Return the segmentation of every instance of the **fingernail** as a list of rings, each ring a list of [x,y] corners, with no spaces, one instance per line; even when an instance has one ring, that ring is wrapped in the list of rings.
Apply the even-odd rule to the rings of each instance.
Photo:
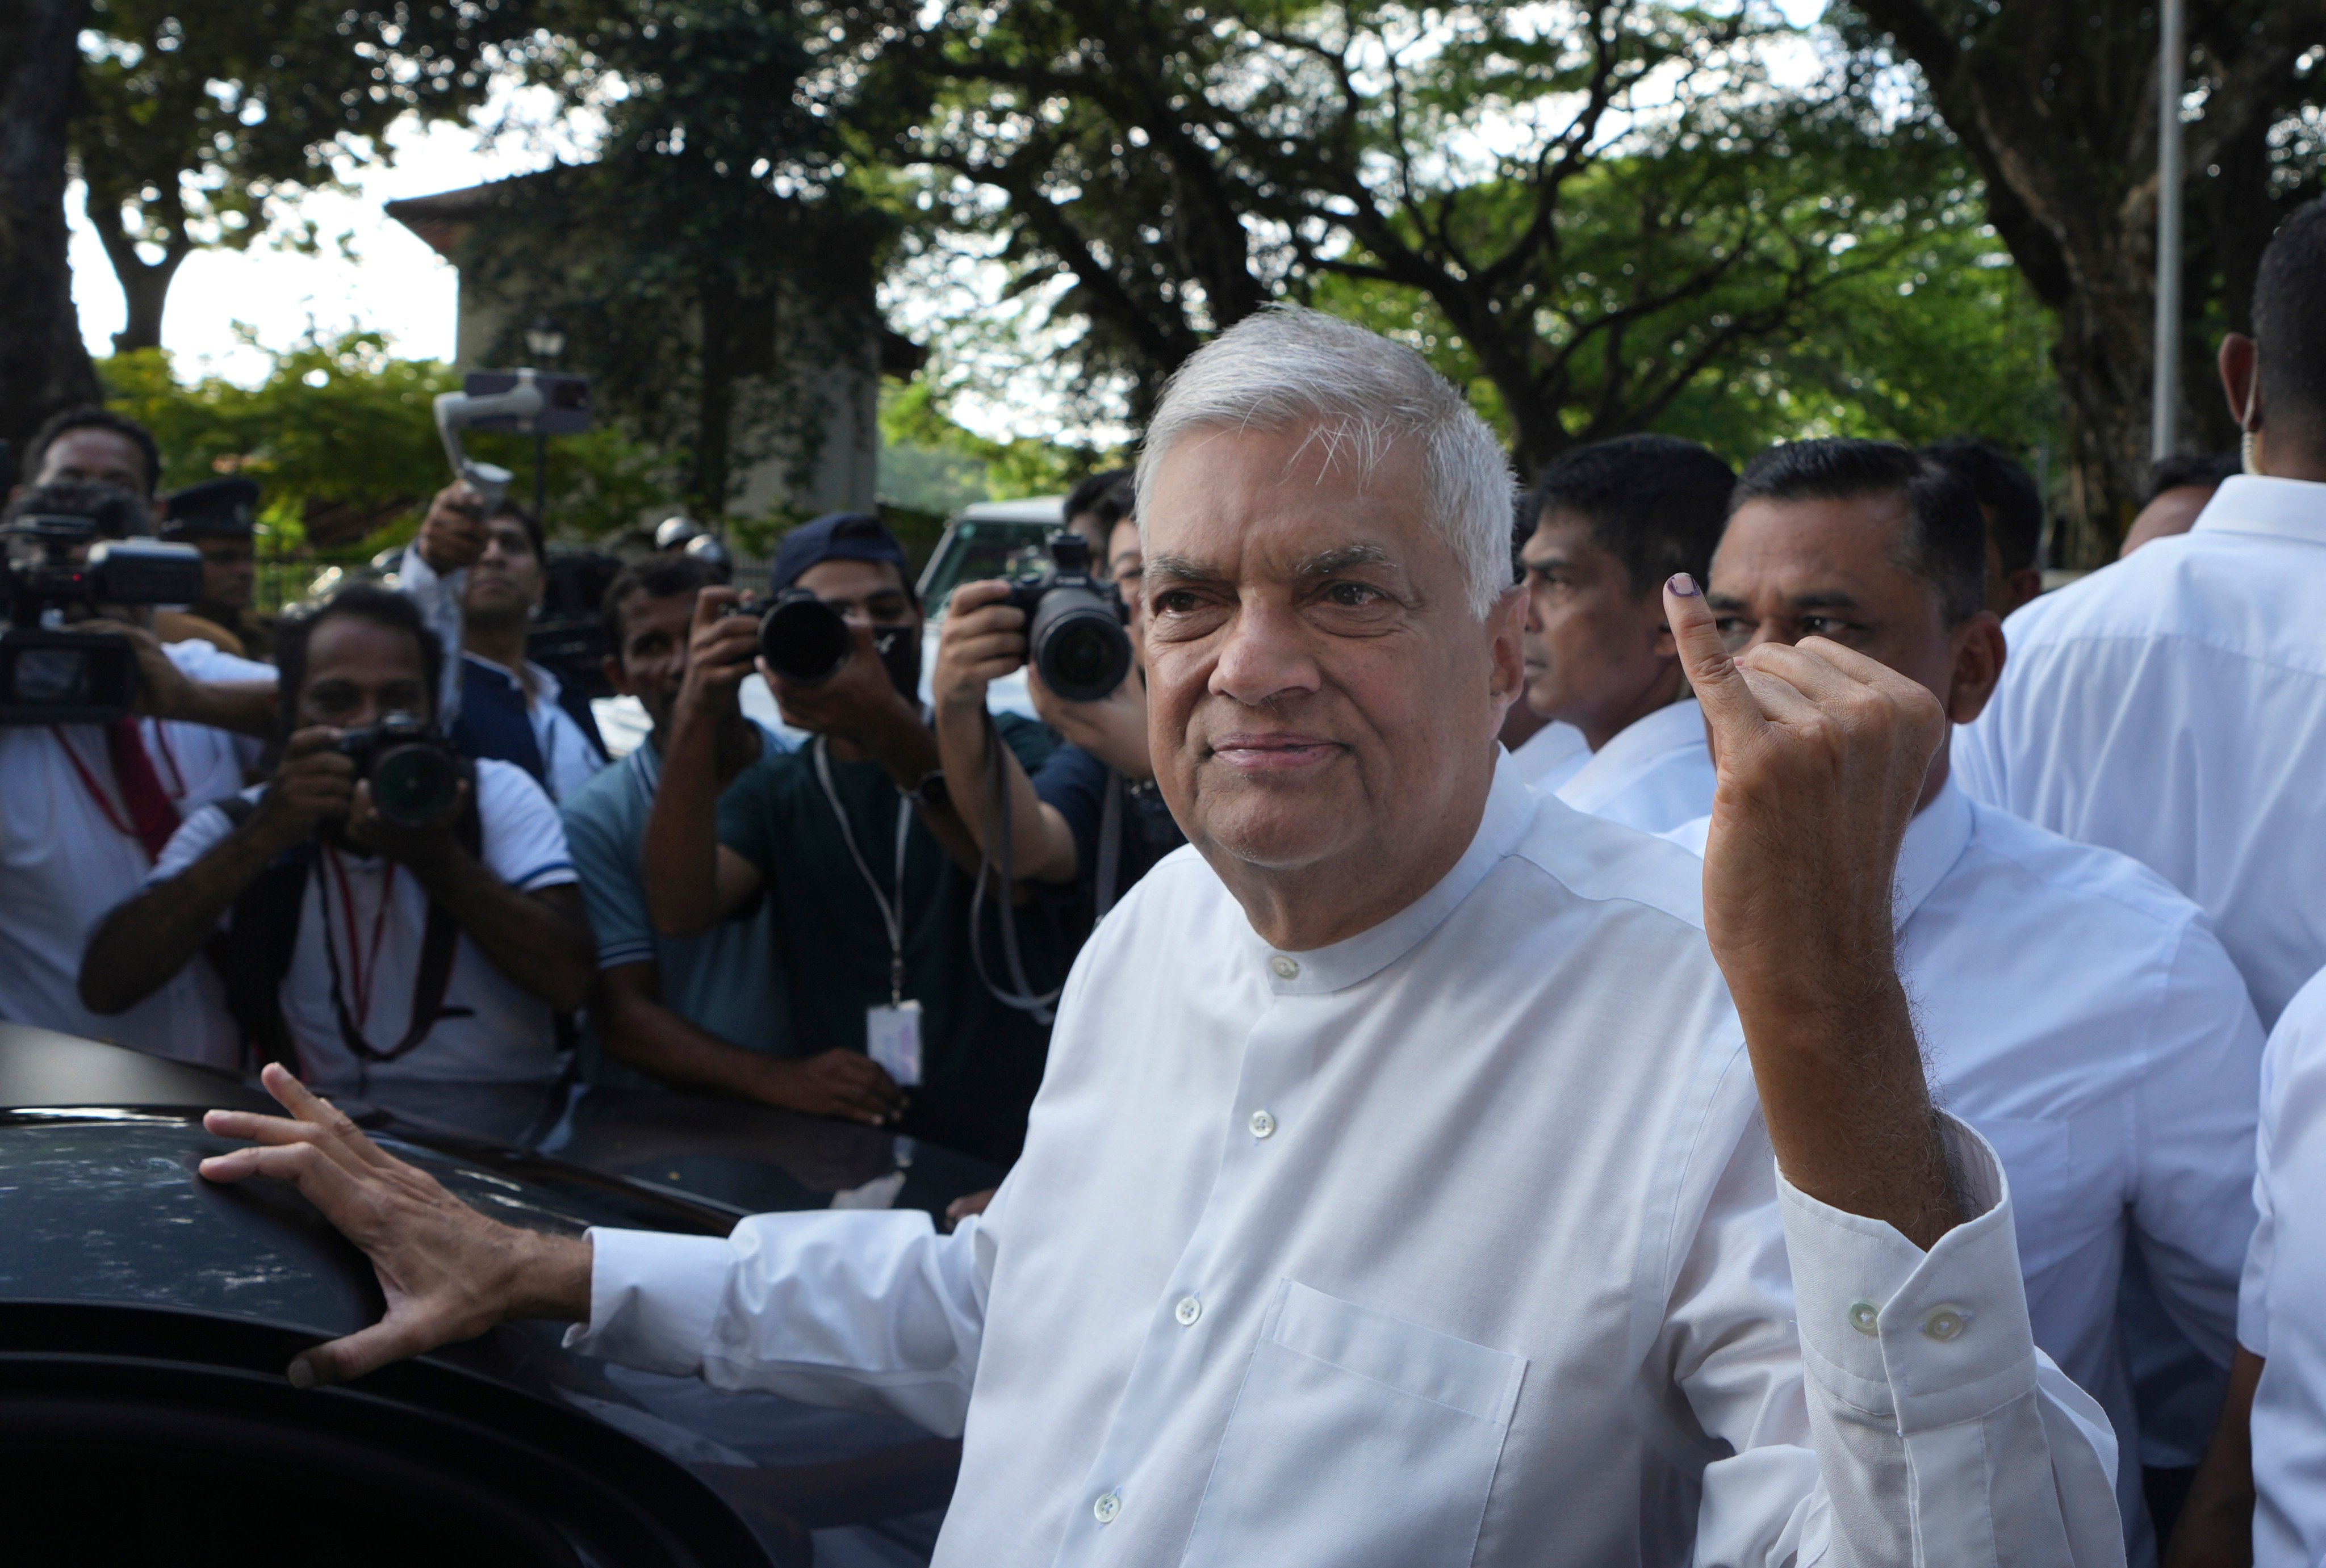
[[[1699,590],[1690,573],[1681,572],[1673,575],[1669,580],[1667,586],[1671,592],[1679,597],[1696,597]]]
[[[316,1378],[311,1364],[302,1358],[291,1363],[286,1374],[288,1381],[296,1388],[308,1389],[315,1386]]]

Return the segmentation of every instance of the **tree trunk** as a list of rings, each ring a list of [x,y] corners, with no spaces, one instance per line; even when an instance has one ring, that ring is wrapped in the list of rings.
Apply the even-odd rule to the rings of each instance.
[[[65,407],[100,400],[101,390],[83,343],[71,295],[64,199],[69,123],[79,68],[78,35],[87,17],[87,0],[9,0],[0,7],[0,438],[19,450],[43,420]]]
[[[163,317],[168,290],[181,264],[194,247],[185,236],[183,214],[178,215],[161,262],[146,264],[122,224],[122,202],[110,192],[101,195],[94,182],[86,188],[85,212],[103,245],[125,297],[125,328],[112,335],[116,354],[161,347]]]

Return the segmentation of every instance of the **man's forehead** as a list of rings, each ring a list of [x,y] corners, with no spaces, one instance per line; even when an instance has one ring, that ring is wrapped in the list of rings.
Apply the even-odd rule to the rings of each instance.
[[[1841,498],[1754,498],[1740,506],[1724,531],[1714,561],[1714,579],[1742,570],[1863,576],[1896,570],[1896,559],[1910,516],[1905,497],[1893,493],[1870,493]]]
[[[329,664],[334,675],[366,674],[390,677],[420,671],[423,663],[420,648],[409,630],[382,624],[363,616],[343,614],[329,616],[315,626],[310,639],[308,660],[311,672],[319,673]],[[352,670],[338,668],[342,664],[353,666]]]
[[[144,469],[144,454],[133,441],[118,431],[100,427],[85,426],[70,429],[56,437],[42,456],[44,474],[68,465],[83,469],[104,465],[116,465],[142,476]]]
[[[1419,454],[1403,441],[1368,455],[1314,427],[1279,431],[1215,430],[1191,432],[1167,452],[1150,485],[1145,537],[1150,571],[1298,571],[1326,554],[1360,552],[1373,560],[1403,565],[1438,536],[1429,521]]]
[[[879,562],[843,558],[823,561],[801,572],[796,584],[826,598],[867,597],[887,591],[903,591],[903,572],[892,562]]]

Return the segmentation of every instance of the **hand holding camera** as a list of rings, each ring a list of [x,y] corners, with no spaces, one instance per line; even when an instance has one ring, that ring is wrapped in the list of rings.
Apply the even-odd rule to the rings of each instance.
[[[689,637],[687,661],[677,705],[680,713],[715,720],[739,710],[740,684],[753,674],[758,651],[755,623],[745,617],[746,602],[736,589],[711,586],[701,590],[695,605]]]
[[[853,743],[876,757],[884,757],[892,748],[883,741],[907,735],[916,738],[926,734],[916,702],[899,691],[883,657],[882,641],[911,634],[911,628],[839,622],[849,634],[849,654],[826,678],[812,682],[797,680],[761,654],[761,668],[768,676],[785,721],[797,728]]]
[[[448,849],[469,790],[459,760],[444,739],[415,715],[391,711],[372,727],[349,731],[321,725],[299,730],[288,741],[277,775],[262,800],[256,821],[284,847],[302,840],[326,822],[343,821],[349,841],[401,860],[425,860]]]
[[[444,487],[434,495],[416,542],[420,556],[433,571],[442,574],[471,567],[482,555],[490,539],[482,497],[464,479]]]
[[[341,731],[327,725],[299,729],[286,742],[282,761],[253,818],[252,831],[265,835],[276,851],[309,839],[322,822],[345,820],[351,809],[357,776],[354,760],[340,748]]]

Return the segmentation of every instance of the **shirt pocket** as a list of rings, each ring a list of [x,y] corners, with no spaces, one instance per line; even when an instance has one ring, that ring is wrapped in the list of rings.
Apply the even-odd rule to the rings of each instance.
[[[1186,1568],[1216,1568],[1265,1563],[1275,1568],[1461,1568],[1470,1563],[1528,1360],[1347,1302],[1289,1279],[1279,1285],[1227,1424],[1182,1561]]]
[[[1993,1147],[2009,1178],[2017,1243],[2024,1273],[2033,1273],[2058,1261],[2087,1240],[2078,1224],[2079,1195],[2070,1124],[2057,1119],[1992,1117],[1966,1118]]]

